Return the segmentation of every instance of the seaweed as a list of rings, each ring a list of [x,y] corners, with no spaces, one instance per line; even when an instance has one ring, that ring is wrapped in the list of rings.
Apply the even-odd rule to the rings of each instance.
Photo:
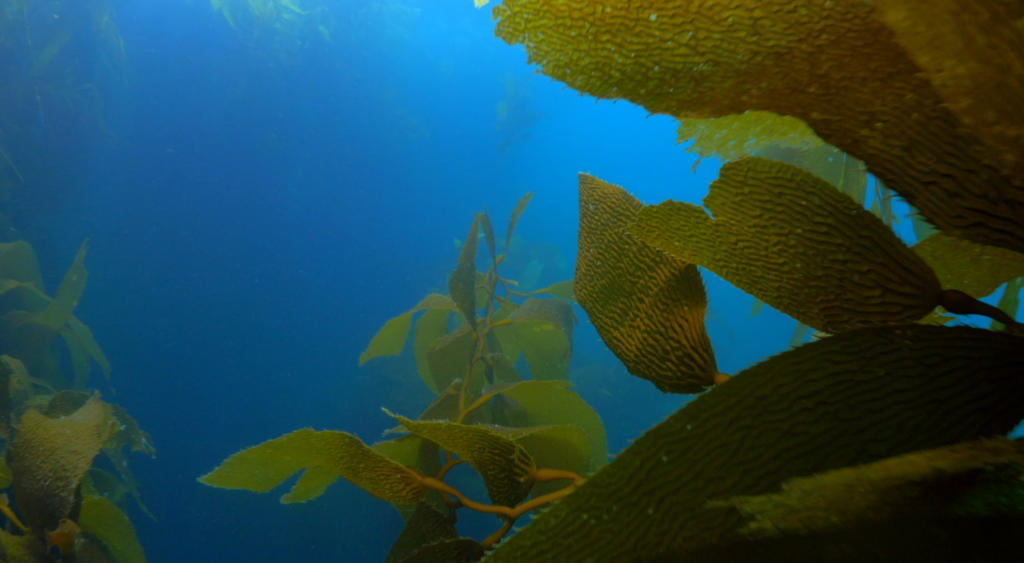
[[[516,281],[499,276],[516,225],[533,195],[528,193],[514,208],[503,244],[498,244],[488,211],[476,214],[461,249],[457,265],[449,277],[449,295],[431,294],[410,310],[388,321],[375,335],[359,359],[360,365],[373,359],[401,353],[415,321],[414,352],[420,377],[438,397],[415,419],[384,411],[398,422],[403,436],[368,446],[353,435],[340,431],[302,429],[234,454],[199,481],[216,487],[268,492],[299,471],[303,473],[281,502],[304,502],[319,496],[340,476],[378,498],[393,503],[408,522],[388,557],[388,561],[475,561],[501,541],[521,515],[560,500],[584,483],[586,476],[608,463],[606,436],[600,416],[569,388],[568,376],[576,318],[567,299],[573,296],[571,280],[529,292],[518,291]],[[453,525],[457,510],[464,508],[500,517],[501,528],[482,541],[458,537]],[[483,478],[491,504],[472,500],[443,480],[452,468],[466,462]],[[533,379],[524,380],[513,366],[521,353]],[[477,271],[479,237],[483,236],[487,269]],[[449,333],[452,319],[458,326]]]

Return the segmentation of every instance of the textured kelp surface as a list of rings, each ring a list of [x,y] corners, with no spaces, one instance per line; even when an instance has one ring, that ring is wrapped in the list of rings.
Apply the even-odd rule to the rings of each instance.
[[[734,532],[744,521],[736,510],[706,511],[707,500],[770,493],[790,479],[980,437],[1006,434],[1024,415],[1019,399],[1024,387],[1020,372],[1024,356],[1022,338],[970,328],[910,325],[862,329],[827,338],[775,357],[749,369],[691,403],[638,440],[586,484],[502,545],[487,561],[592,561],[622,562],[646,560],[699,548]]]
[[[850,198],[821,179],[792,165],[760,158],[749,158],[725,164],[704,201],[708,211],[692,204],[670,201],[644,208],[627,231],[645,243],[675,257],[703,266],[773,307],[820,331],[835,333],[867,326],[915,321],[927,315],[939,303],[940,283],[924,260],[903,244],[888,227]]]
[[[577,299],[605,343],[634,375],[651,381],[663,392],[696,393],[711,385],[718,371],[713,351],[704,326],[707,298],[699,272],[694,264],[679,260],[637,240],[623,230],[645,206],[622,188],[580,173],[580,224],[575,289]]]
[[[947,105],[946,89],[936,88],[902,46],[899,38],[878,16],[872,3],[854,0],[659,0],[641,4],[620,0],[597,3],[587,0],[507,0],[493,11],[499,19],[495,33],[509,44],[523,44],[544,73],[584,93],[607,99],[627,99],[653,112],[680,117],[719,117],[754,110],[801,118],[825,141],[866,162],[871,172],[910,202],[943,231],[982,243],[1024,252],[1024,192],[1010,170],[1016,168],[999,150],[981,139],[994,137],[989,129],[976,132]],[[991,18],[971,21],[984,31],[1004,31],[1010,20]],[[1010,124],[1014,119],[993,106],[996,117]],[[983,51],[964,53],[975,63]],[[1020,100],[1019,91],[1008,93]]]

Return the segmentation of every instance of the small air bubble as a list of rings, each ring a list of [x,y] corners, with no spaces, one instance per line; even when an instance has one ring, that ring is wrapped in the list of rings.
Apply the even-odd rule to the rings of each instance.
[[[650,17],[650,21],[655,21],[657,17],[656,14],[651,14]]]

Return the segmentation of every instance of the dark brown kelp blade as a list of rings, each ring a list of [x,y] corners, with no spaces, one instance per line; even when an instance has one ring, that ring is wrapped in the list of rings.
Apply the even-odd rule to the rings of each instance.
[[[680,117],[720,117],[756,109],[802,119],[826,142],[864,161],[874,175],[920,210],[931,223],[948,233],[980,243],[1024,252],[1024,193],[1012,162],[998,144],[988,145],[991,131],[972,128],[967,115],[962,120],[949,105],[961,103],[933,84],[912,58],[916,49],[904,50],[902,31],[897,34],[877,17],[875,3],[858,0],[789,0],[766,7],[761,1],[705,2],[654,0],[639,8],[627,0],[606,0],[598,10],[590,0],[507,0],[493,11],[498,20],[495,34],[506,42],[525,46],[531,63],[539,64],[543,73],[579,91],[602,99],[627,99],[652,113]],[[964,37],[982,38],[993,32],[1001,38],[1014,31],[1015,18],[991,17],[967,28],[935,28],[934,33],[953,51]],[[984,103],[1003,77],[987,85],[960,81],[970,99]],[[998,49],[1000,64],[1019,69],[1021,61],[1014,49]],[[962,61],[936,52],[935,66],[955,71]],[[1013,89],[998,94],[1016,111],[1021,91]],[[1019,112],[1000,123],[1019,123]],[[944,0],[943,11],[958,4]],[[990,8],[998,2],[973,3]],[[921,9],[905,12],[916,18]],[[969,62],[978,64],[972,50]]]
[[[1019,501],[1024,495],[1024,443],[1000,438],[968,442],[904,455],[861,466],[845,468],[787,482],[780,491],[764,495],[740,497],[712,503],[709,512],[736,507],[748,522],[735,536],[693,554],[693,560],[709,563],[785,561],[789,562],[864,561],[902,563],[948,561],[1019,561],[1022,555],[1019,535],[1024,525],[1024,505]]]
[[[458,537],[454,524],[453,518],[443,514],[429,504],[422,502],[417,505],[414,511],[406,522],[405,526],[388,553],[384,563],[398,563],[423,546],[432,544],[438,541],[454,539]]]
[[[468,538],[459,538],[448,540],[441,540],[435,543],[424,546],[410,554],[407,558],[403,559],[399,563],[472,563],[481,560],[485,553],[482,545],[475,540]]]
[[[846,195],[819,178],[792,165],[759,158],[748,158],[725,164],[703,203],[714,218],[699,206],[671,201],[644,208],[627,231],[638,239],[681,260],[691,261],[712,271],[734,285],[812,328],[833,334],[861,327],[916,321],[931,312],[940,302],[940,283],[926,263],[898,239],[890,229]]]
[[[485,237],[485,241],[488,247],[492,261],[496,260],[496,248],[494,234],[492,225],[488,213],[485,207],[485,210],[477,215],[479,221]]]
[[[630,373],[653,382],[662,392],[697,393],[712,385],[718,369],[704,323],[708,300],[697,266],[673,258],[625,233],[624,228],[635,220],[644,205],[621,188],[585,174],[579,174],[580,213],[579,246],[574,284],[575,296],[606,345],[623,362]]]
[[[473,221],[465,242],[462,247],[457,266],[449,278],[448,285],[451,298],[465,317],[472,331],[476,332],[476,315],[477,305],[475,295],[475,287],[477,274],[475,265],[479,225],[479,216]]]
[[[513,233],[519,219],[526,209],[533,196],[533,192],[531,191],[524,195],[517,203],[511,215],[508,226],[503,253],[508,251]]]
[[[1024,97],[1024,40],[1019,21],[1024,15],[1020,2],[1001,0],[880,0],[875,2],[880,18],[894,31],[899,42],[911,58],[922,70],[946,104],[985,145],[990,156],[1015,179],[1024,178],[1024,115],[1021,111],[1021,101]]]
[[[653,560],[664,554],[680,554],[713,543],[735,531],[744,522],[737,511],[706,512],[707,500],[771,493],[787,480],[971,439],[1004,435],[1024,417],[1024,383],[1019,366],[1024,365],[1024,338],[972,328],[908,325],[862,329],[819,340],[760,363],[697,399],[640,438],[578,490],[543,514],[489,557],[489,561],[559,562],[563,561],[624,562]]]

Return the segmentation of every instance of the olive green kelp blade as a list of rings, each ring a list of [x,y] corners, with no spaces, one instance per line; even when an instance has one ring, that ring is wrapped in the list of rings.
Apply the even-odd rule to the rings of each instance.
[[[459,311],[463,313],[471,330],[476,333],[476,311],[479,306],[476,301],[476,292],[475,288],[477,277],[475,263],[477,251],[477,244],[479,229],[479,217],[475,217],[465,242],[462,246],[456,269],[450,274],[448,282],[449,294],[457,306]]]
[[[759,158],[748,158],[725,164],[704,202],[714,219],[700,207],[672,200],[644,208],[627,231],[652,247],[711,270],[739,288],[812,328],[833,334],[866,326],[912,322],[925,316],[937,306],[941,289],[937,278],[925,262],[899,240],[891,230],[847,196],[815,176],[791,165]]]
[[[293,432],[241,451],[230,457],[212,472],[200,478],[200,482],[211,486],[234,489],[245,489],[265,494],[299,471],[306,470],[291,491],[282,498],[283,503],[303,502],[318,496],[340,475],[379,499],[398,504],[415,504],[424,499],[425,491],[412,471],[367,446],[352,434],[336,431],[316,431],[307,428]]]
[[[743,562],[748,563],[784,561],[788,563],[842,561],[863,561],[900,563],[950,561],[1019,561],[1021,554],[1019,540],[1024,520],[1024,442],[999,438],[969,442],[909,454],[785,482],[780,491],[763,495],[739,497],[710,503],[708,512],[739,509],[746,521],[737,536],[691,554],[694,561],[709,563]]]
[[[741,373],[727,383],[698,398],[648,432],[580,488],[538,518],[489,557],[489,563],[528,561],[532,563],[574,561],[621,563],[652,559],[667,553],[678,553],[713,543],[743,523],[738,512],[706,513],[707,500],[770,493],[790,479],[982,437],[1004,435],[1024,417],[1024,380],[1019,373],[1024,361],[1024,338],[972,328],[910,325],[859,329],[820,340],[772,358]]]
[[[935,273],[944,288],[957,289],[979,299],[989,295],[1004,283],[1024,275],[1024,254],[996,247],[982,245],[941,233],[935,233],[911,247],[915,253],[922,257]]]
[[[688,0],[652,0],[641,5],[629,0],[506,0],[494,10],[497,36],[510,44],[525,46],[530,62],[540,66],[541,72],[583,93],[604,99],[623,99],[641,105],[651,113],[686,118],[720,117],[755,110],[802,119],[826,142],[865,162],[869,170],[943,231],[977,242],[1024,252],[1024,191],[1002,147],[987,144],[991,131],[971,129],[968,114],[962,118],[948,104],[960,103],[931,82],[902,43],[904,32],[895,33],[876,16],[876,3],[859,0],[738,0],[724,2]],[[977,39],[992,31],[1004,36],[1011,25],[1009,17],[970,26],[934,29],[952,50],[965,36]],[[973,81],[960,83],[964,95],[983,103],[990,97],[992,86],[975,89]],[[1019,69],[1021,62],[1014,50],[1002,49],[1000,66]],[[954,70],[964,59],[945,57],[939,51],[933,65]],[[999,99],[1018,107],[1019,90],[1011,90]],[[975,51],[967,60],[976,65]],[[918,18],[916,8],[907,16]],[[936,4],[954,6],[947,0]]]
[[[513,507],[525,498],[533,484],[534,461],[524,448],[513,440],[487,427],[436,421],[414,421],[401,416],[388,413],[395,418],[413,434],[434,442],[468,462],[483,478],[492,502],[497,505]]]
[[[436,509],[426,502],[417,505],[407,520],[402,531],[391,548],[384,563],[397,563],[405,559],[414,552],[425,545],[429,545],[441,540],[454,539],[458,537],[454,524],[454,519]]]
[[[675,259],[637,240],[622,230],[635,219],[644,205],[623,189],[585,174],[579,174],[580,215],[579,244],[574,285],[575,296],[604,342],[633,375],[649,380],[663,392],[696,393],[711,385],[718,369],[704,323],[708,299],[696,265]]]
[[[510,355],[509,360],[514,363],[517,358],[511,354],[521,350],[529,366],[532,378],[536,380],[568,380],[572,348],[572,336],[577,320],[570,304],[560,299],[541,299],[531,298],[506,318],[511,324],[494,327],[494,331],[504,351]]]

